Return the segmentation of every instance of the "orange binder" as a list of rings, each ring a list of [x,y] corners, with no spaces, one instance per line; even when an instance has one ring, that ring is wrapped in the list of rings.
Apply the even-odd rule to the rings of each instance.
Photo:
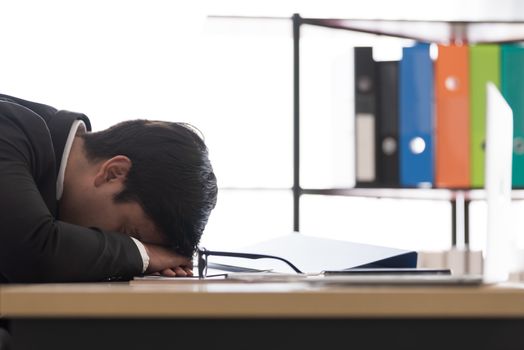
[[[446,188],[469,188],[471,184],[470,179],[470,131],[469,80],[468,47],[452,45],[448,46],[438,45],[438,57],[435,63],[435,82],[436,134],[435,139],[436,167],[435,182],[437,187]]]

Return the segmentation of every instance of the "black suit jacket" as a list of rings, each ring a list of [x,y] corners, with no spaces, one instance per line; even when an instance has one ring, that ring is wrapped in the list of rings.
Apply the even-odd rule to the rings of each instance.
[[[72,281],[94,281],[112,279],[128,279],[142,271],[142,259],[134,242],[126,235],[114,232],[106,232],[93,228],[87,228],[59,221],[56,196],[56,183],[62,155],[69,131],[73,122],[78,119],[83,120],[90,131],[90,121],[85,115],[66,111],[59,111],[49,106],[31,102],[0,94],[0,282],[49,282]]]

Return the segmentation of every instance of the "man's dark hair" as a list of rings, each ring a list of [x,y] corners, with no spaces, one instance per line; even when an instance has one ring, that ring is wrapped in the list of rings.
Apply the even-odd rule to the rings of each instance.
[[[168,122],[141,120],[134,120],[120,123],[100,132],[82,134],[88,160],[108,159],[117,155],[125,155],[133,162],[125,181],[125,188],[115,196],[115,202],[138,202],[146,214],[166,236],[175,252],[187,257],[192,256],[199,242],[211,211],[215,207],[217,196],[217,188],[216,179],[208,157],[208,150],[203,141],[189,124]]]

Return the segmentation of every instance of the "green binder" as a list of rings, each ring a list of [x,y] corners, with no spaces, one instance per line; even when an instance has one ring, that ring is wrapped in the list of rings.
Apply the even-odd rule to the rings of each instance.
[[[513,139],[512,179],[513,188],[524,188],[524,46],[513,44],[501,45],[501,91],[513,111],[514,128]]]
[[[493,82],[498,88],[500,84],[500,47],[497,45],[474,45],[470,47],[470,99],[471,117],[470,121],[471,125],[470,143],[471,167],[471,186],[474,188],[480,188],[484,186],[484,169],[486,125],[486,82]]]

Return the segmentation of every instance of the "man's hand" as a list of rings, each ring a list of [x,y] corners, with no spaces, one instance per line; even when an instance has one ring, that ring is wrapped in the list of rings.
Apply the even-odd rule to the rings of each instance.
[[[184,277],[193,275],[192,269],[193,265],[191,260],[185,257],[179,255],[170,250],[165,247],[157,245],[143,243],[147,253],[150,259],[148,269],[147,267],[146,273],[158,273],[164,276],[171,277]]]

